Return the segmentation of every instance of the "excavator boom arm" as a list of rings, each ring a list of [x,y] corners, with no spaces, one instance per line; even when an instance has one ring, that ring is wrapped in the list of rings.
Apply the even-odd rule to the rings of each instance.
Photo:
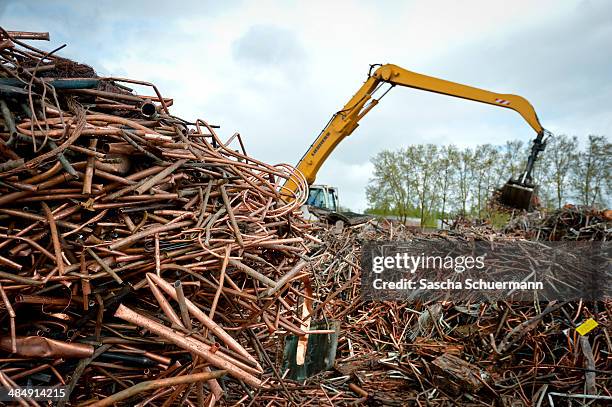
[[[339,143],[356,129],[360,120],[377,104],[378,100],[372,98],[372,94],[384,83],[418,89],[480,102],[514,110],[519,113],[538,135],[541,139],[544,130],[541,125],[534,109],[528,101],[520,96],[509,94],[501,94],[441,79],[409,71],[392,64],[386,64],[381,66],[372,73],[357,92],[342,109],[334,115],[298,163],[297,168],[305,177],[309,185],[315,181],[317,172],[324,162]],[[297,184],[290,178],[284,187],[293,193],[297,188]]]

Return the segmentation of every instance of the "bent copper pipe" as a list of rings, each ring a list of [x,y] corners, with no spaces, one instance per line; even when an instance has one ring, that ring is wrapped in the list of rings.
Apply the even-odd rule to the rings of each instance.
[[[28,357],[45,357],[68,358],[84,358],[89,357],[93,354],[94,348],[90,345],[75,343],[69,343],[47,338],[34,336],[28,337],[17,337],[16,340],[17,355]],[[11,351],[11,338],[4,337],[0,337],[0,348],[6,351]]]

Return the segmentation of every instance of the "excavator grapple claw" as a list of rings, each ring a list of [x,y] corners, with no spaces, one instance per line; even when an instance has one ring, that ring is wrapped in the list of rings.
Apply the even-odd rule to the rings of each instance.
[[[499,199],[502,204],[507,207],[529,211],[533,210],[538,204],[537,191],[537,186],[528,184],[521,184],[521,183],[511,179],[501,188],[501,195]]]

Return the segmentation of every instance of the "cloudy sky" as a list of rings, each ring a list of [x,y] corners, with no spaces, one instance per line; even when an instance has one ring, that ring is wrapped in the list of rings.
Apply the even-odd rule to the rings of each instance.
[[[124,76],[154,82],[165,96],[175,98],[173,113],[188,119],[201,118],[221,126],[221,134],[226,138],[239,131],[251,156],[273,163],[284,162],[295,164],[334,112],[339,110],[365,80],[370,63],[393,63],[414,71],[499,92],[520,94],[532,102],[545,128],[557,133],[584,137],[590,134],[612,135],[612,2],[607,0],[560,1],[307,1],[136,1],[0,0],[0,25],[9,30],[50,31],[52,42],[35,44],[48,50],[66,42],[63,55],[91,65],[102,75]],[[341,144],[319,172],[317,182],[338,185],[342,204],[360,212],[367,206],[364,190],[371,173],[370,157],[380,150],[427,142],[471,146],[487,142],[502,144],[508,139],[532,139],[532,131],[519,115],[508,110],[405,88],[395,88],[364,120],[352,136]]]

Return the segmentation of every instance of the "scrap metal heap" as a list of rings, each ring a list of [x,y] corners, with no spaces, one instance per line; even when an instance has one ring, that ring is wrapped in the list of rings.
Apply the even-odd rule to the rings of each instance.
[[[362,246],[367,241],[441,240],[453,242],[478,241],[494,242],[511,241],[528,246],[534,241],[554,241],[581,240],[610,241],[612,237],[612,212],[587,208],[568,207],[545,215],[526,214],[516,219],[502,232],[486,224],[457,223],[454,229],[423,234],[387,221],[373,221],[357,226],[328,229],[318,236],[325,245],[312,255],[317,284],[313,296],[322,300],[317,306],[316,318],[329,318],[341,321],[340,334],[334,370],[307,380],[311,392],[321,398],[327,396],[339,404],[457,406],[474,405],[522,406],[535,405],[569,405],[570,401],[583,401],[575,394],[586,394],[585,400],[603,403],[612,400],[612,369],[611,350],[612,300],[597,302],[522,302],[500,301],[493,303],[413,302],[409,303],[364,301],[360,293]],[[600,326],[584,337],[575,328],[592,317]],[[517,252],[514,260],[523,263],[530,261]]]
[[[73,403],[105,398],[135,383],[160,378],[180,378],[182,384],[171,390],[166,386],[153,397],[185,402],[191,397],[203,402],[205,397],[220,398],[223,391],[216,379],[225,374],[253,390],[262,387],[264,359],[259,339],[268,329],[262,319],[290,332],[303,333],[293,317],[293,306],[301,294],[279,292],[287,283],[287,274],[300,276],[309,228],[296,214],[304,200],[307,187],[303,179],[290,204],[280,199],[279,189],[294,170],[288,165],[268,165],[247,156],[238,133],[225,142],[219,139],[213,127],[201,119],[191,124],[168,113],[171,100],[163,98],[154,85],[139,81],[97,77],[91,68],[37,49],[2,30],[0,45],[0,106],[2,110],[0,141],[0,291],[2,298],[0,345],[5,356],[0,363],[0,381],[5,388],[24,383],[68,385]],[[125,84],[151,86],[153,96],[136,95]],[[202,391],[202,375],[208,377],[209,391]],[[98,406],[116,401],[108,398]]]
[[[611,303],[483,304],[365,302],[359,295],[361,244],[367,240],[399,240],[415,236],[404,228],[375,221],[347,228],[310,225],[297,216],[308,186],[290,165],[270,165],[249,157],[238,134],[223,142],[207,121],[188,122],[170,114],[171,99],[164,98],[153,84],[126,79],[98,77],[92,68],[37,49],[19,39],[33,34],[0,32],[0,385],[6,389],[29,385],[67,385],[69,398],[58,405],[226,405],[411,404],[440,405],[521,401],[534,404],[556,391],[609,396],[612,346],[609,334]],[[293,335],[300,337],[331,334],[333,330],[311,326],[310,320],[339,320],[341,328],[334,368],[301,382],[283,377],[284,340]],[[461,228],[435,235],[443,239],[476,240],[534,238],[532,224],[525,222],[504,234],[485,227]],[[581,238],[610,240],[609,219],[602,215],[597,226],[587,219]],[[575,334],[575,325],[591,316],[601,324],[595,334],[588,337]],[[292,175],[302,184],[290,203],[280,198],[284,181]],[[127,86],[150,87],[151,95],[139,95]],[[559,228],[546,236],[560,236]]]

